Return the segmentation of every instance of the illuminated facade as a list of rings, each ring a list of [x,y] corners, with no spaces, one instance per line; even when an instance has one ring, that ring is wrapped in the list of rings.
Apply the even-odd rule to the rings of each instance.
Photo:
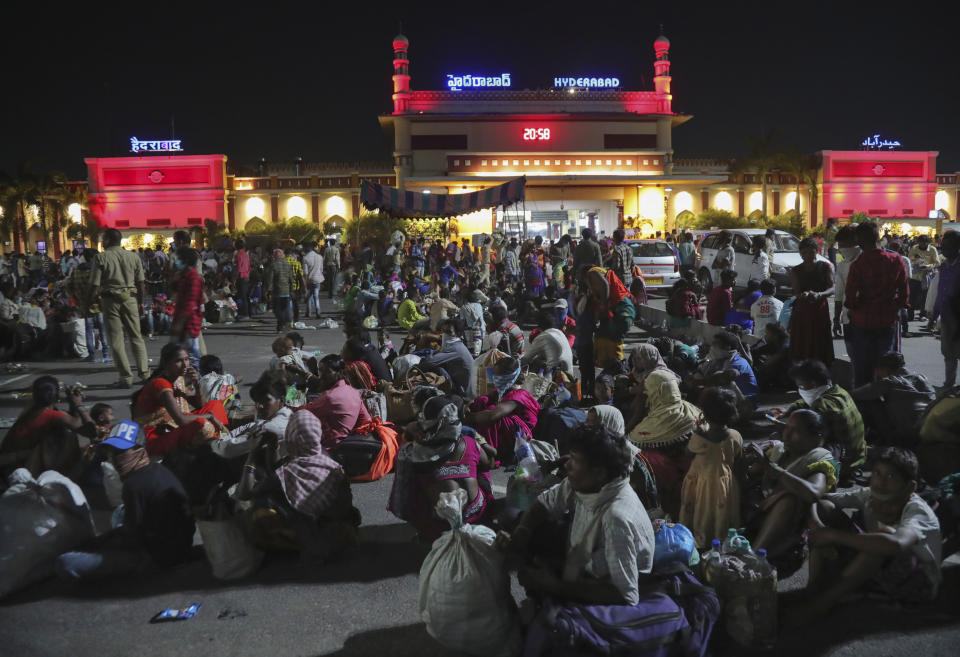
[[[589,226],[608,233],[626,221],[648,232],[676,228],[672,204],[682,191],[691,196],[705,186],[728,180],[726,172],[683,170],[674,165],[671,130],[692,117],[673,112],[668,39],[662,36],[654,42],[654,89],[650,91],[625,91],[612,88],[620,84],[618,78],[556,76],[551,89],[520,91],[505,89],[504,79],[516,84],[506,73],[495,78],[500,84],[488,85],[486,78],[458,75],[441,91],[412,90],[407,38],[399,36],[394,39],[393,113],[380,119],[394,134],[394,168],[399,188],[434,193],[464,193],[492,186],[519,176],[527,176],[526,202],[461,228],[461,233],[492,232],[495,220],[552,238]]]

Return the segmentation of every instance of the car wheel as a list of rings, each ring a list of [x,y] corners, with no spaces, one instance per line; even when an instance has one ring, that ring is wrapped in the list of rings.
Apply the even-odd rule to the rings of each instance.
[[[712,289],[713,285],[712,278],[710,272],[707,268],[701,268],[698,273],[698,279],[703,288],[704,293],[709,293]]]

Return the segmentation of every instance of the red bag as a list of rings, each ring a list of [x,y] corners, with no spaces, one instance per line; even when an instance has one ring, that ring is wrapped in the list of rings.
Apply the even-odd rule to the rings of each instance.
[[[367,473],[351,477],[352,482],[370,482],[381,478],[393,470],[394,465],[399,448],[397,438],[397,432],[392,423],[385,423],[379,418],[373,418],[371,421],[355,429],[354,434],[374,434],[380,439],[382,446],[378,455]]]

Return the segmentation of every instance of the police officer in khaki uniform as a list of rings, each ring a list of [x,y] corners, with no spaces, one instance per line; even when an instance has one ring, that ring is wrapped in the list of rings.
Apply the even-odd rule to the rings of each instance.
[[[93,298],[100,294],[107,341],[114,355],[114,359],[120,378],[117,388],[130,388],[133,379],[124,341],[124,335],[129,338],[139,374],[144,379],[149,376],[149,367],[146,347],[141,335],[140,318],[144,293],[144,272],[142,262],[136,253],[121,248],[121,232],[115,229],[108,229],[103,236],[104,251],[96,256],[91,281]]]

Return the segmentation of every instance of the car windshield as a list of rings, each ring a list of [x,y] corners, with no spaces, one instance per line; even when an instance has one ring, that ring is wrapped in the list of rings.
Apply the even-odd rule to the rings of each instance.
[[[795,253],[799,251],[799,241],[793,235],[785,234],[776,234],[775,239],[775,243],[776,247],[775,252],[791,252]]]
[[[665,242],[656,242],[652,243],[635,243],[630,245],[634,257],[645,257],[649,258],[664,257],[673,257],[674,253]]]

